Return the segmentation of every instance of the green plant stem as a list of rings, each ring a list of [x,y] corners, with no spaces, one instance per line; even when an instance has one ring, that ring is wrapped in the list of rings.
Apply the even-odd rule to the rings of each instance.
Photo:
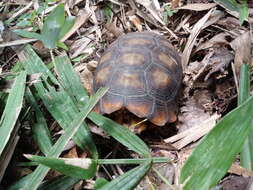
[[[150,159],[149,158],[147,159],[98,159],[98,164],[141,164],[146,161]],[[164,163],[172,161],[168,158],[158,157],[154,157],[156,158],[152,158],[152,162],[155,163]]]
[[[177,189],[172,185],[171,185],[167,179],[162,175],[161,175],[159,171],[154,168],[151,169],[161,178],[161,180],[170,188],[168,189],[175,190]]]
[[[128,165],[135,164],[133,165],[141,164],[146,161],[150,159],[149,158],[147,159],[98,159],[97,162],[99,164],[130,164]],[[151,159],[154,164],[161,163],[166,163],[171,161],[171,159],[162,157],[156,157]],[[30,166],[36,166],[39,164],[36,162],[20,162],[16,165],[25,167]]]

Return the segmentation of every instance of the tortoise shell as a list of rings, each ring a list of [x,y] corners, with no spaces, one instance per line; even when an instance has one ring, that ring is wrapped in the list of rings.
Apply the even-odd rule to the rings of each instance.
[[[101,58],[95,73],[94,82],[94,91],[101,87],[107,87],[110,89],[98,103],[98,108],[100,112],[109,114],[122,108],[125,108],[140,118],[146,118],[156,125],[162,126],[169,122],[175,122],[177,118],[177,103],[176,101],[182,77],[182,69],[180,56],[170,43],[162,36],[151,32],[138,32],[134,33],[129,33],[120,37],[113,43],[109,47],[104,53]]]

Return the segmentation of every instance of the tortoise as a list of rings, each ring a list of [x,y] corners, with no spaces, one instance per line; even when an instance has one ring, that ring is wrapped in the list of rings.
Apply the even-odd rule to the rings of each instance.
[[[98,103],[97,108],[100,113],[104,114],[108,114],[124,108],[141,118],[146,118],[154,124],[160,126],[164,126],[167,122],[171,123],[177,121],[177,101],[182,78],[182,69],[180,56],[167,39],[162,36],[152,32],[132,32],[119,37],[116,41],[113,42],[103,54],[100,59],[95,72],[93,87],[94,85],[94,91],[101,87],[109,87],[108,91]]]

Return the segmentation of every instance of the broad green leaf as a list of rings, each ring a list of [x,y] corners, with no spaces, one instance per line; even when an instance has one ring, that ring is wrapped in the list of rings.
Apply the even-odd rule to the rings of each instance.
[[[214,0],[214,1],[227,9],[231,10],[232,11],[238,11],[238,2],[237,4],[236,0]]]
[[[29,182],[32,176],[32,174],[29,174],[25,176],[20,179],[13,184],[8,187],[7,190],[21,190],[23,186]]]
[[[186,162],[181,172],[180,181],[184,186],[184,190],[197,189],[206,190],[213,186],[224,176],[242,147],[249,132],[253,116],[253,95],[248,100],[222,118],[217,124],[213,130],[209,132],[207,136],[203,139],[193,152]]]
[[[40,75],[40,80],[34,84],[35,87],[38,93],[38,96],[42,99],[44,104],[48,110],[63,129],[68,128],[70,124],[79,112],[79,110],[76,104],[73,100],[71,96],[64,89],[51,72],[44,64],[40,58],[39,58],[29,45],[25,49],[25,55],[26,59],[25,66],[27,70],[29,75],[35,74]],[[93,143],[91,135],[88,127],[85,121],[80,128],[78,132],[73,138],[74,142],[83,149],[86,148],[92,153],[93,158],[97,158],[98,156],[97,150],[95,144]],[[60,87],[57,91],[54,87],[48,84],[48,82]],[[87,105],[87,99],[84,105]]]
[[[239,3],[235,0],[214,0],[214,1],[222,6],[227,9],[231,11],[237,11],[239,14],[239,19],[241,24],[243,24],[244,21],[248,19],[249,11],[248,5],[247,1],[241,1],[241,3]]]
[[[57,47],[61,48],[67,51],[68,50],[70,49],[65,45],[65,43],[59,41],[55,44],[57,44]]]
[[[113,11],[113,3],[109,2],[107,3],[106,4],[106,5],[103,10],[104,10],[104,13],[107,18],[108,21],[110,21],[113,14],[112,9]]]
[[[22,107],[26,78],[26,71],[22,71],[16,78],[8,97],[6,105],[0,121],[0,132],[1,136],[0,141],[0,155],[1,155],[6,145],[7,144],[13,129],[17,120]]]
[[[247,3],[242,3],[244,4],[239,5],[239,16],[240,24],[242,25],[244,21],[248,19],[249,13],[249,9]]]
[[[97,178],[94,185],[94,190],[96,190],[100,188],[110,182],[103,178]]]
[[[66,17],[64,24],[61,29],[59,36],[59,40],[63,38],[66,33],[69,32],[69,31],[73,26],[75,22],[75,17],[73,16],[70,16]]]
[[[147,158],[150,157],[151,157],[149,149],[145,143],[137,136],[131,132],[128,128],[124,127],[109,119],[105,117],[94,112],[91,112],[88,117],[93,122],[104,130],[108,134],[127,147],[132,150]]]
[[[68,142],[74,135],[78,130],[90,111],[91,111],[101,97],[106,93],[106,89],[100,89],[94,96],[90,98],[89,102],[87,102],[87,106],[86,106],[85,110],[84,110],[78,114],[76,116],[73,121],[70,125],[64,132],[65,132],[58,140],[53,146],[48,154],[48,157],[58,157],[61,153],[64,148],[67,144]],[[45,166],[41,165],[39,165],[32,174],[32,176],[28,182],[22,189],[23,190],[36,190],[46,175],[49,170],[49,168]]]
[[[36,143],[44,154],[46,156],[53,145],[53,142],[50,133],[49,129],[48,129],[46,120],[43,115],[43,114],[40,110],[38,105],[37,105],[36,101],[31,92],[29,88],[28,88],[25,95],[26,99],[28,102],[32,107],[35,112],[34,115],[35,113],[36,122],[33,124],[32,129],[33,137]]]
[[[112,181],[106,184],[99,188],[97,189],[100,190],[131,190],[135,188],[133,187],[136,187],[140,181],[146,174],[149,170],[151,166],[151,162],[148,161],[137,167],[133,169],[118,177]]]
[[[81,179],[89,179],[95,175],[97,163],[92,159],[86,158],[60,158],[44,157],[33,155],[26,155],[27,158],[33,161],[37,162],[46,166],[61,173],[65,175],[70,176]]]
[[[39,186],[38,190],[68,190],[80,181],[80,179],[75,178],[67,176],[61,176],[59,177],[55,178],[57,179],[53,179],[51,180],[46,182]]]
[[[63,26],[64,26],[65,19],[64,8],[64,4],[59,4],[46,18],[44,23],[43,26],[41,33],[42,40],[44,44],[47,48],[52,49],[56,47],[56,44],[59,39],[60,39],[59,36]]]
[[[42,36],[40,34],[33,32],[31,32],[23,30],[13,30],[13,32],[23,37],[28,38],[36,38],[34,39],[42,40]]]
[[[242,104],[245,101],[250,97],[250,68],[248,64],[242,64],[240,68],[240,79],[239,88],[238,105]],[[252,125],[248,137],[245,142],[242,150],[240,156],[240,160],[241,164],[243,167],[248,169],[251,170],[253,169],[253,127]]]

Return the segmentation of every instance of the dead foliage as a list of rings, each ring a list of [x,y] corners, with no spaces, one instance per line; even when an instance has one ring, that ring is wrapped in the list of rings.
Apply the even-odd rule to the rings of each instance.
[[[153,0],[110,0],[106,1],[94,0],[83,1],[79,0],[60,0],[66,4],[67,15],[75,15],[77,19],[73,28],[65,35],[61,41],[66,43],[69,48],[66,52],[70,57],[76,70],[79,74],[85,88],[92,94],[93,75],[100,57],[107,47],[118,37],[126,33],[138,31],[151,31],[163,35],[171,42],[181,55],[184,71],[184,75],[180,100],[180,110],[177,123],[164,126],[177,128],[177,134],[167,133],[163,135],[149,139],[150,145],[156,141],[156,146],[151,146],[153,153],[170,157],[176,157],[171,165],[155,167],[173,184],[178,184],[179,170],[198,140],[210,131],[220,117],[236,106],[237,86],[239,74],[239,67],[242,63],[251,62],[252,58],[250,55],[252,39],[250,35],[248,24],[240,25],[235,13],[226,11],[215,3],[205,0],[184,1],[180,0],[163,1]],[[21,7],[14,14],[3,13],[0,17],[0,76],[11,68],[17,60],[15,57],[18,52],[17,47],[23,44],[35,41],[34,39],[25,39],[14,35],[11,31],[20,27],[16,24],[20,15],[30,13],[38,8],[38,1],[26,1],[8,0],[0,3],[0,9],[6,9],[11,13],[18,7]],[[104,151],[102,155],[106,157],[111,153],[113,157],[130,155],[120,146],[114,144],[107,138]],[[162,181],[156,179],[157,177],[153,171],[151,175],[147,177],[140,186],[144,189],[149,189],[151,183],[156,184],[161,189],[166,189]],[[49,51],[38,41],[31,44],[45,61],[49,56]],[[118,166],[105,169],[102,174],[111,177],[125,172],[124,168]],[[75,146],[70,147],[68,152],[63,156],[70,157],[85,157],[86,153],[78,154]],[[104,140],[100,138],[107,136],[102,131],[90,124],[92,130],[102,144]],[[34,22],[39,28],[42,24],[42,17],[38,17]],[[52,4],[43,12],[46,16],[56,4]],[[7,27],[2,24],[5,19],[12,19],[11,24]],[[62,54],[64,50],[58,49],[54,54]],[[241,42],[247,40],[248,46],[242,46]],[[236,174],[244,176],[245,171],[238,172],[238,168]],[[236,179],[236,183],[245,183],[242,180]],[[227,179],[222,182],[227,188]],[[79,189],[83,184],[78,184],[75,189]],[[161,129],[154,128],[153,130],[163,130],[163,126]],[[133,120],[129,119],[130,126]],[[51,174],[56,177],[59,174]],[[160,139],[159,144],[156,139]]]

